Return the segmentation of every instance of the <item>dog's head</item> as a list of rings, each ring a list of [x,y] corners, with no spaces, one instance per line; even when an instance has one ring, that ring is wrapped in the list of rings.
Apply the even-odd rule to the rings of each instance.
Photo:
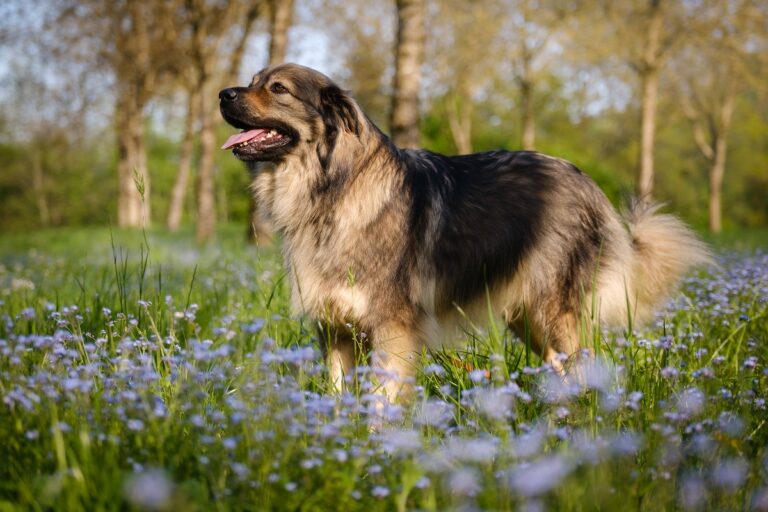
[[[278,162],[290,155],[300,155],[310,151],[316,152],[321,161],[328,159],[342,130],[358,135],[360,131],[361,115],[354,101],[324,74],[292,63],[267,68],[256,74],[248,87],[236,87],[224,89],[219,93],[221,113],[227,122],[243,131],[227,139],[222,149],[231,149],[236,157],[247,162],[267,161]]]

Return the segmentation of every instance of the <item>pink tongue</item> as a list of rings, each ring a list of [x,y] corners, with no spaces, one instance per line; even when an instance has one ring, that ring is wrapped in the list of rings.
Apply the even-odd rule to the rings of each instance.
[[[262,129],[254,129],[239,133],[229,137],[221,148],[222,149],[228,149],[236,145],[249,140],[253,139],[267,131],[268,130]]]

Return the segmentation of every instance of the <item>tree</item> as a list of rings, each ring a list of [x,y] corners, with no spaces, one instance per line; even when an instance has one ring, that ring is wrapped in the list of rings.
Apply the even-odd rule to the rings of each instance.
[[[173,21],[177,2],[153,2],[149,0],[116,0],[112,2],[103,2],[96,0],[62,0],[50,8],[57,15],[50,26],[58,38],[57,45],[65,51],[87,50],[80,55],[67,55],[75,62],[92,67],[94,73],[106,69],[114,79],[114,122],[117,138],[118,160],[117,166],[118,176],[117,221],[119,226],[136,227],[150,222],[151,214],[149,206],[150,178],[147,166],[145,142],[145,107],[154,94],[158,83],[174,66],[172,49],[176,38],[176,26]]]
[[[472,121],[478,103],[504,91],[506,101],[510,101],[508,84],[515,84],[515,105],[519,118],[522,149],[533,150],[535,145],[537,106],[536,101],[541,89],[541,83],[547,76],[546,69],[557,54],[553,49],[566,32],[564,28],[568,18],[576,9],[570,2],[543,0],[486,0],[482,2],[468,2],[456,0],[444,0],[437,4],[435,16],[430,17],[430,33],[435,35],[428,43],[430,82],[444,106],[446,119],[456,150],[460,153],[472,153]]]
[[[144,109],[152,94],[156,79],[156,68],[153,64],[151,52],[151,33],[148,22],[152,17],[147,10],[148,6],[136,1],[116,2],[110,30],[115,34],[115,51],[111,57],[116,77],[117,91],[117,100],[115,113],[118,144],[118,176],[119,186],[117,222],[119,226],[137,227],[150,222],[151,214],[149,207],[150,181],[146,161],[146,151],[144,141]]]
[[[334,53],[334,62],[339,62],[339,70],[334,69],[334,76],[353,92],[355,98],[362,108],[377,126],[389,131],[389,113],[391,106],[392,75],[394,59],[392,48],[394,46],[396,15],[389,2],[371,2],[363,0],[326,0],[316,4],[308,13],[314,23],[323,25]]]
[[[270,28],[269,65],[272,66],[284,62],[286,57],[288,45],[288,31],[292,23],[293,7],[293,0],[269,0]],[[271,242],[273,229],[265,212],[260,209],[256,201],[255,195],[251,193],[247,234],[248,241],[267,244]]]
[[[400,147],[418,147],[420,143],[420,132],[419,91],[421,83],[421,66],[424,52],[425,38],[424,24],[425,10],[425,0],[397,0],[397,14],[398,20],[394,83],[390,127],[393,142]]]
[[[462,0],[448,0],[438,3],[436,16],[430,18],[430,32],[433,36],[427,44],[433,87],[445,106],[445,114],[456,151],[461,154],[472,153],[472,120],[476,98],[479,94],[487,93],[493,84],[493,80],[498,74],[498,61],[507,57],[506,49],[499,38],[499,31],[507,15],[504,1],[492,0],[485,2],[466,2]]]
[[[269,64],[270,66],[278,64],[285,61],[288,45],[288,31],[292,23],[293,7],[293,0],[269,0],[270,16],[270,33]]]
[[[150,177],[147,167],[145,140],[145,108],[155,91],[155,87],[163,74],[171,71],[174,65],[166,49],[172,47],[176,32],[172,19],[173,3],[157,4],[148,0],[120,0],[103,7],[100,2],[94,2],[95,15],[104,15],[108,21],[106,29],[107,46],[106,56],[115,74],[116,88],[115,120],[118,144],[118,226],[137,227],[151,222],[150,197]]]
[[[636,76],[640,86],[640,147],[637,186],[637,192],[640,197],[648,198],[653,194],[654,176],[654,154],[657,110],[660,78],[665,65],[674,48],[678,46],[684,36],[692,31],[693,25],[698,19],[697,12],[700,4],[659,0],[632,0],[621,2],[613,2],[609,0],[598,0],[599,9],[583,9],[600,16],[600,19],[588,19],[589,31],[583,35],[595,53],[609,59],[617,58],[626,63]]]
[[[536,130],[535,93],[542,76],[542,70],[547,66],[544,62],[548,47],[561,33],[567,17],[573,13],[574,7],[567,2],[558,1],[514,0],[510,9],[512,13],[503,32],[516,39],[510,43],[512,50],[513,74],[519,90],[519,102],[521,133],[521,147],[525,150],[535,149]]]
[[[258,6],[245,0],[220,3],[214,3],[203,0],[190,0],[185,3],[184,13],[192,31],[190,42],[195,92],[199,94],[198,111],[200,123],[200,157],[197,179],[197,213],[196,236],[198,242],[206,242],[214,235],[216,219],[214,181],[214,153],[216,149],[215,128],[220,121],[216,92],[236,74],[239,69],[246,43],[258,14]],[[222,59],[220,55],[229,55],[229,59]]]
[[[198,113],[200,98],[195,89],[192,88],[186,91],[187,102],[182,140],[179,152],[179,162],[170,200],[167,221],[167,226],[170,231],[174,232],[178,230],[181,224],[184,202],[191,172],[195,140],[195,126],[198,119]]]
[[[706,14],[709,23],[694,35],[693,44],[681,52],[676,61],[676,76],[681,108],[690,123],[695,144],[708,166],[709,197],[708,204],[708,224],[710,232],[719,233],[722,229],[722,191],[727,159],[728,138],[738,97],[751,87],[759,84],[766,65],[759,59],[765,53],[755,50],[766,46],[765,34],[760,28],[766,20],[764,14],[749,0],[735,2],[722,0],[711,4]]]

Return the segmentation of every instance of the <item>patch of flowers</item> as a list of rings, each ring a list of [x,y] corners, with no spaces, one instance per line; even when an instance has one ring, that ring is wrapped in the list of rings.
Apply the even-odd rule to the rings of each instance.
[[[227,302],[187,301],[182,288],[131,301],[85,299],[65,305],[48,295],[20,268],[2,267],[0,315],[0,458],[10,462],[1,469],[0,500],[44,508],[96,507],[159,510],[214,503],[240,508],[429,509],[545,509],[561,507],[620,509],[627,503],[690,510],[736,508],[768,510],[768,433],[766,399],[768,385],[768,255],[758,252],[750,255],[723,255],[720,266],[686,280],[682,293],[660,312],[653,327],[633,332],[605,332],[590,352],[567,362],[570,378],[563,379],[548,367],[525,359],[524,346],[506,336],[502,352],[469,350],[427,354],[413,398],[407,403],[391,404],[379,395],[377,373],[363,364],[347,379],[347,391],[333,395],[313,330],[288,314],[285,293],[268,306],[243,301],[272,286],[273,273],[253,271],[228,261],[210,271],[230,278]]]

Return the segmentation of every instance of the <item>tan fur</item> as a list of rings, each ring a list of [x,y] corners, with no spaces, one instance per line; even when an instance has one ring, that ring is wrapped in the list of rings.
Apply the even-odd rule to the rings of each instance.
[[[601,318],[605,323],[624,324],[628,321],[638,324],[646,323],[663,300],[673,292],[680,277],[689,269],[698,265],[713,263],[713,257],[707,246],[702,242],[675,216],[656,213],[662,205],[635,201],[623,215],[628,234],[627,243],[622,246],[622,257],[614,261],[611,268],[604,270],[598,292],[601,308]]]
[[[297,139],[291,149],[259,172],[252,188],[284,237],[284,259],[290,275],[293,310],[319,320],[332,383],[339,390],[363,350],[373,351],[371,363],[383,373],[382,389],[391,399],[410,387],[422,347],[461,338],[462,332],[487,325],[489,318],[502,320],[522,338],[527,337],[543,359],[562,372],[561,354],[572,356],[597,322],[621,323],[646,319],[689,267],[710,260],[706,247],[676,218],[656,213],[657,206],[634,205],[623,219],[589,178],[563,160],[532,153],[510,153],[482,156],[507,163],[492,172],[493,184],[522,201],[517,210],[505,210],[511,203],[498,202],[510,195],[469,199],[454,191],[428,191],[420,197],[419,218],[412,219],[416,194],[408,177],[433,171],[437,181],[448,168],[430,168],[429,156],[400,152],[365,118],[355,101],[341,93],[326,76],[299,66],[289,65],[263,70],[241,94],[236,113],[255,120],[274,119],[292,128]],[[477,274],[449,275],[450,257],[438,263],[439,254],[472,255],[481,249],[447,237],[453,228],[462,228],[470,237],[490,205],[522,222],[537,222],[525,251],[511,244],[504,257],[520,254],[514,269],[483,283],[481,277],[467,285],[460,278]],[[329,126],[320,97],[330,88],[342,112]],[[269,86],[279,80],[292,94],[270,94]],[[483,265],[501,253],[492,244]],[[520,186],[527,186],[529,196],[514,195]],[[448,239],[459,246],[445,252]],[[451,204],[465,216],[452,216]],[[541,181],[527,182],[532,171]],[[509,217],[497,217],[495,223],[507,222]],[[460,285],[472,292],[454,291]],[[461,225],[446,225],[446,218]]]

